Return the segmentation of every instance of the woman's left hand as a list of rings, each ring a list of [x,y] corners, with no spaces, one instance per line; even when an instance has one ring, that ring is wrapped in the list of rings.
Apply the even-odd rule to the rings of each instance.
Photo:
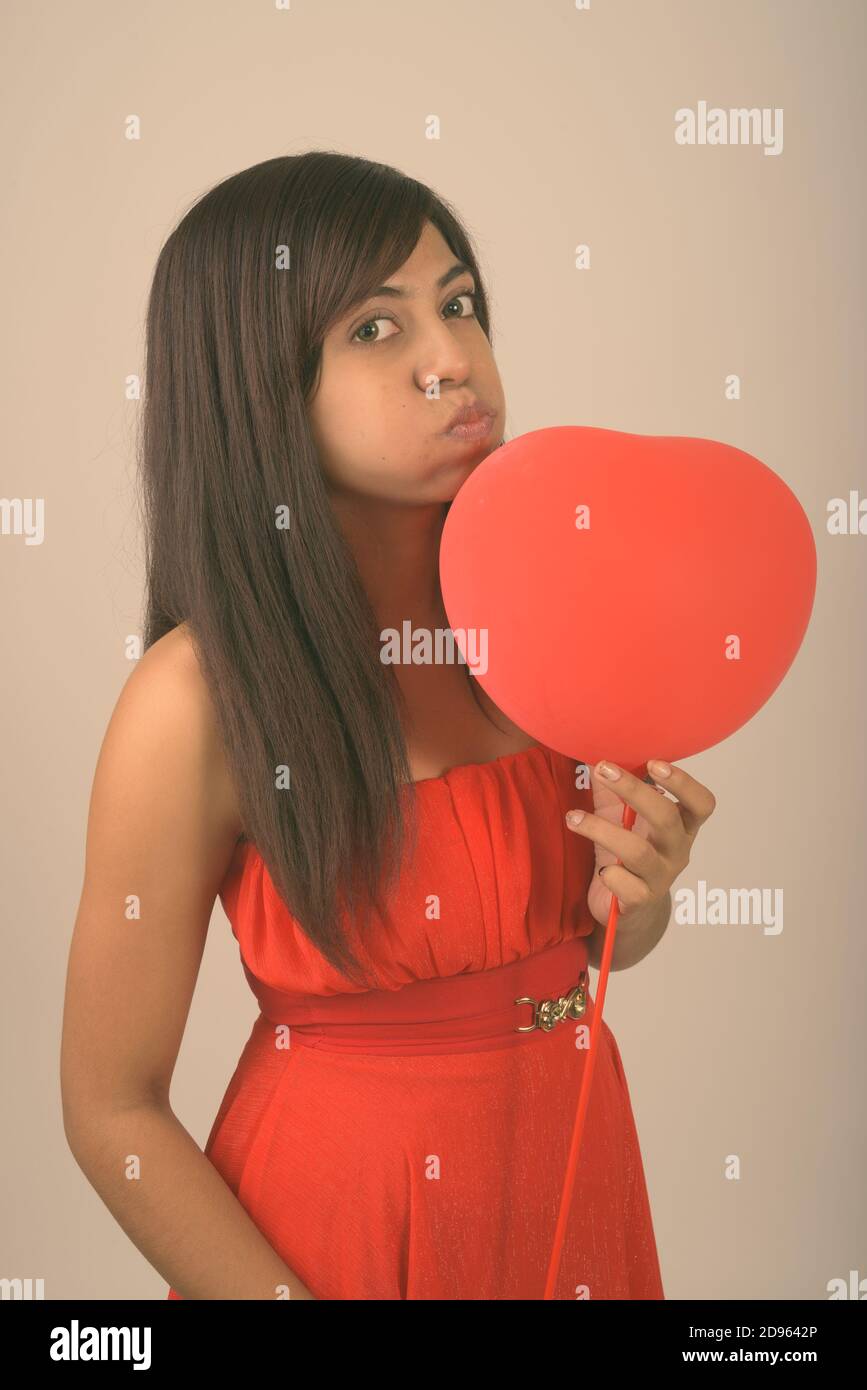
[[[624,918],[665,899],[673,882],[689,863],[691,849],[699,830],[715,809],[716,801],[709,789],[682,770],[659,760],[648,760],[648,772],[661,786],[653,786],[607,760],[589,769],[594,800],[594,813],[585,812],[578,823],[572,821],[573,811],[565,818],[570,829],[594,841],[597,870],[588,889],[588,907],[596,922],[606,926],[613,894],[617,896],[620,914]],[[623,802],[637,810],[632,830],[622,828]],[[614,779],[605,778],[601,769],[608,767],[620,774]],[[664,795],[662,787],[678,798],[674,802]]]

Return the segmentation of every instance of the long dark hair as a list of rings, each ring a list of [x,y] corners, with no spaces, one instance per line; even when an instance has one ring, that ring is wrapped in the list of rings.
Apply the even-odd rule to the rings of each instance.
[[[305,407],[317,384],[323,339],[331,325],[406,262],[429,219],[476,278],[478,320],[490,340],[489,308],[473,246],[451,207],[422,183],[387,165],[327,150],[269,159],[219,182],[190,208],[165,242],[157,261],[147,310],[145,385],[139,460],[146,558],[145,649],[184,621],[212,698],[240,805],[246,839],[256,847],[281,897],[308,938],[341,973],[361,984],[370,984],[340,920],[345,913],[362,949],[367,910],[400,867],[405,847],[404,798],[411,774],[399,710],[405,707],[392,667],[382,664],[376,621],[349,545],[335,521]]]

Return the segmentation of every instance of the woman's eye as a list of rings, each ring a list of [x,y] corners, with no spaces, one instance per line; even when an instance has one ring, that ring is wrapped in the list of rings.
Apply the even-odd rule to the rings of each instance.
[[[460,303],[461,300],[468,300],[470,304],[470,309],[474,314],[476,305],[476,296],[474,292],[466,291],[451,299],[445,307],[448,308],[453,304]],[[456,317],[465,317],[470,316],[467,314],[453,315]]]
[[[375,326],[386,323],[395,323],[389,316],[378,316],[363,323],[352,335],[352,341],[364,344],[376,345],[393,335],[384,333]],[[466,291],[450,299],[444,307],[444,311],[455,305],[460,305],[462,300],[469,301],[469,312],[460,312],[456,314],[446,314],[447,317],[461,318],[474,316],[477,302],[476,292]],[[371,329],[375,329],[374,335],[367,332]]]
[[[386,317],[380,317],[367,321],[358,328],[353,335],[353,341],[358,341],[362,343],[375,343],[382,340],[382,335],[378,330],[374,337],[367,336],[359,337],[366,330],[378,324],[392,322],[394,321]]]

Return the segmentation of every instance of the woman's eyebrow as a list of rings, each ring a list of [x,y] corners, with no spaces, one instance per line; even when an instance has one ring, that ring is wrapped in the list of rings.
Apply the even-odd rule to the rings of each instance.
[[[402,286],[385,285],[375,288],[358,303],[365,303],[368,299],[381,296],[402,297],[412,296],[413,292]],[[442,288],[460,275],[466,272],[472,274],[471,267],[460,261],[453,264],[436,282],[436,289]]]

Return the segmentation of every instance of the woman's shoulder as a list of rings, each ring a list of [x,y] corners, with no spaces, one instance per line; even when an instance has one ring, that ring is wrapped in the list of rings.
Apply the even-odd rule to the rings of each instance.
[[[206,734],[215,724],[213,706],[188,623],[181,623],[152,644],[139,659],[122,689],[117,708],[135,703],[139,706],[138,714],[154,721],[184,721],[191,718],[196,729]]]
[[[136,671],[147,671],[149,679],[162,681],[181,680],[188,681],[194,690],[204,683],[190,625],[186,620],[170,630],[151,645],[137,663]],[[205,694],[205,690],[197,690],[200,697]]]
[[[191,775],[195,774],[220,821],[240,835],[242,827],[234,784],[230,774],[214,705],[200,662],[189,624],[184,621],[153,643],[139,660],[123,687],[112,717],[112,723],[119,725],[115,739],[136,740],[154,749],[184,746],[183,766]]]

